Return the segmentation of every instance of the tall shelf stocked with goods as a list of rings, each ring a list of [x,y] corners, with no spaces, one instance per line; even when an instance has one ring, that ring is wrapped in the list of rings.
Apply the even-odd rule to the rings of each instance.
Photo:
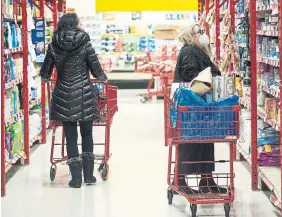
[[[173,51],[178,47],[177,34],[176,32],[184,26],[197,20],[197,14],[193,12],[177,12],[173,13],[167,12],[117,12],[113,13],[97,13],[92,16],[81,16],[80,19],[86,30],[90,35],[94,48],[99,55],[102,65],[107,63],[111,64],[111,70],[107,71],[122,72],[132,72],[136,71],[135,60],[141,58],[147,58],[148,53],[152,56],[156,56],[171,59],[176,53]]]
[[[19,5],[16,1],[4,1],[2,4],[2,28],[1,32],[3,38],[1,46],[2,57],[1,60],[1,84],[2,88],[1,93],[1,122],[2,126],[1,157],[1,194],[5,195],[5,175],[11,167],[13,163],[17,162],[20,158],[26,158],[26,163],[28,163],[29,151],[29,101],[28,78],[28,50],[27,17],[27,5],[26,1],[22,1]]]
[[[277,0],[264,0],[250,1],[246,0],[212,1],[207,0],[200,3],[199,9],[201,17],[200,22],[204,23],[206,27],[206,32],[211,35],[211,46],[213,59],[224,74],[234,77],[234,86],[237,93],[240,97],[240,102],[242,106],[241,117],[241,136],[237,146],[239,156],[245,158],[251,167],[252,190],[271,190],[270,199],[274,205],[281,209],[281,134],[281,106],[280,101],[282,94],[280,94],[281,79],[281,72],[280,67],[282,59],[279,53],[282,44],[281,33],[282,24],[280,14],[280,10],[282,2]],[[225,9],[221,9],[225,4]],[[203,7],[206,11],[201,11]]]
[[[41,89],[41,80],[36,68],[39,58],[44,59],[44,52],[38,52],[38,40],[34,42],[34,37],[39,39],[40,31],[40,27],[43,33],[45,29],[45,22],[38,28],[36,21],[44,21],[44,12],[46,6],[51,7],[52,2],[42,0],[38,1],[26,0],[21,1],[11,0],[4,0],[2,3],[2,14],[1,18],[2,26],[1,33],[3,37],[1,48],[2,55],[1,62],[1,110],[1,122],[2,126],[1,149],[1,195],[4,196],[6,192],[5,185],[6,181],[5,177],[10,168],[18,162],[28,165],[30,161],[30,149],[35,142],[43,140],[44,144],[46,141],[46,119],[48,122],[48,109],[40,110],[45,106],[41,105],[41,99],[45,99],[45,93]],[[44,49],[45,40],[42,43]]]
[[[281,46],[280,28],[281,24],[281,19],[279,16],[279,2],[275,0],[269,0],[265,1],[256,1],[256,3],[244,1],[239,1],[237,5],[238,12],[237,17],[239,19],[238,30],[238,38],[240,58],[241,64],[239,74],[243,82],[242,89],[242,100],[241,102],[246,109],[242,113],[242,131],[244,133],[237,148],[252,167],[252,190],[268,188],[271,192],[270,200],[281,209],[281,152],[280,125],[281,127],[280,114],[280,90],[281,80],[279,46]],[[248,135],[252,135],[251,139],[246,139]]]

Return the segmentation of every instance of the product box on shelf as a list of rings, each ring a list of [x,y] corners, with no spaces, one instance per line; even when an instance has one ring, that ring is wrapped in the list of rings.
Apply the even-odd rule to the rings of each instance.
[[[169,25],[156,25],[154,29],[155,37],[158,39],[173,40],[177,39],[179,32],[180,28],[179,26]]]

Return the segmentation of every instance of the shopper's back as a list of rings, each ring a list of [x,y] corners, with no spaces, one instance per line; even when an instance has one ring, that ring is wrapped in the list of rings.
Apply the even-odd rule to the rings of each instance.
[[[95,91],[90,80],[89,70],[92,72],[93,76],[101,80],[106,80],[107,78],[100,65],[94,50],[91,45],[89,35],[81,29],[77,28],[59,30],[55,33],[51,44],[49,45],[46,57],[43,65],[41,69],[41,75],[43,80],[48,80],[50,77],[53,70],[53,66],[55,65],[57,70],[57,79],[56,86],[53,92],[50,119],[64,121],[80,121],[97,120],[99,116],[99,112],[97,106],[97,101]]]
[[[52,96],[50,118],[52,120],[62,121],[67,143],[67,151],[68,159],[67,164],[69,165],[72,177],[68,186],[75,188],[80,188],[82,183],[82,169],[83,167],[84,182],[88,184],[92,184],[96,182],[96,178],[93,176],[94,166],[93,141],[92,129],[93,127],[93,121],[99,119],[99,112],[97,100],[97,94],[91,82],[89,71],[91,71],[93,77],[105,82],[107,78],[103,71],[90,41],[89,35],[79,28],[79,20],[76,14],[70,13],[64,15],[60,20],[58,24],[58,29],[55,33],[51,44],[50,44],[40,73],[43,81],[49,81],[54,67],[55,66],[57,70],[57,76],[56,85],[53,91]],[[79,122],[82,139],[82,152],[80,156],[77,145],[78,134],[77,131],[77,122]]]

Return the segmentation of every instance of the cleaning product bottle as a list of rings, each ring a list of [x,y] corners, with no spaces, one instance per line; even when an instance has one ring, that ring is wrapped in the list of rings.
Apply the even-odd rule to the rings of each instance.
[[[15,24],[11,24],[11,28],[12,42],[12,47],[14,48],[18,47],[18,45],[17,32]]]
[[[12,56],[11,55],[8,59],[10,64],[10,67],[11,79],[14,80],[16,79],[16,73],[15,75],[16,71],[15,66],[15,62]]]
[[[22,46],[22,28],[19,26],[17,29],[16,27],[17,33],[18,47],[21,46]]]
[[[16,114],[17,114],[18,110],[18,99],[17,90],[16,89],[18,88],[14,88],[12,94],[13,92],[13,113]]]
[[[7,26],[7,34],[8,48],[12,48],[13,47],[12,40],[12,39],[11,24],[9,23],[5,23],[7,24],[6,28]]]

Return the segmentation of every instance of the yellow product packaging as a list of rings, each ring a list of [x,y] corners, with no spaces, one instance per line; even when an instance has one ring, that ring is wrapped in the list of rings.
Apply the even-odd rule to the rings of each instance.
[[[242,82],[240,77],[236,77],[235,80],[235,87],[237,91],[239,96],[242,97],[243,95],[242,86]]]

